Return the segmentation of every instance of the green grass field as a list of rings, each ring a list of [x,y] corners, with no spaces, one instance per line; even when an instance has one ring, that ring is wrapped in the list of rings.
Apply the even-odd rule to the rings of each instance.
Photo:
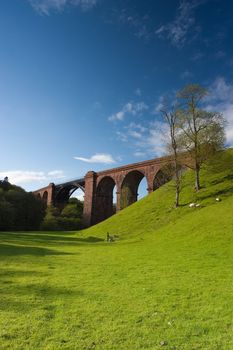
[[[143,349],[210,350],[233,349],[233,149],[218,154],[212,162],[204,167],[202,173],[202,189],[197,195],[193,188],[193,174],[189,171],[185,174],[180,208],[173,209],[174,189],[172,184],[168,184],[103,223],[84,231],[75,233],[47,232],[13,233],[0,233],[0,349],[31,349],[134,350]],[[108,243],[104,241],[107,231],[120,237],[115,243]],[[200,203],[200,208],[189,208],[187,204],[194,201]],[[216,202],[216,196],[221,197],[221,202]]]

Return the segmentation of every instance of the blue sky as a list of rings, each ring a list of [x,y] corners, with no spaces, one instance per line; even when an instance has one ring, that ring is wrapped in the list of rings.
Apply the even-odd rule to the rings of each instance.
[[[227,134],[227,145],[233,145],[233,2],[226,0],[191,0],[187,1],[159,0],[2,0],[0,7],[0,109],[1,131],[1,161],[0,178],[8,175],[11,181],[31,191],[52,182],[56,183],[83,176],[89,170],[101,170],[163,155],[163,141],[160,135],[163,128],[160,111],[163,96],[172,96],[187,83],[200,83],[209,89],[210,94],[205,107],[222,112],[228,121]]]

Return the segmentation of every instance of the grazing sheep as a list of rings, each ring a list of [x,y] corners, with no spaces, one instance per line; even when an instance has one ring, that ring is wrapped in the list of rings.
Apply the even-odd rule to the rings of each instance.
[[[189,206],[189,208],[192,208],[196,206],[196,204],[194,203],[190,203]]]
[[[190,208],[200,207],[200,204],[198,203],[190,203],[189,205],[189,209]]]
[[[221,200],[218,196],[216,199],[217,202],[220,202]]]

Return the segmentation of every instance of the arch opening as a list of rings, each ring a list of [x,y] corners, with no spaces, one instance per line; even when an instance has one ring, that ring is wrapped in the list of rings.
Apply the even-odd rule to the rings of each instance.
[[[116,186],[115,181],[109,176],[107,176],[102,179],[101,180],[98,185],[96,190],[95,211],[94,223],[97,223],[102,221],[115,214],[116,210]]]
[[[48,196],[48,192],[46,191],[43,193],[42,199],[47,205]]]
[[[84,201],[84,193],[83,189],[79,186],[72,184],[73,185],[66,186],[60,189],[56,195],[55,194],[54,204],[61,209],[69,202],[69,199],[73,197],[81,200],[82,197]]]
[[[153,185],[153,191],[157,190],[160,187],[168,182],[173,178],[175,170],[174,166],[172,164],[168,164],[161,168],[156,174],[154,178]]]
[[[69,198],[71,199],[72,198],[77,198],[79,201],[84,202],[84,191],[80,188],[78,187],[77,189],[76,187],[72,193]]]
[[[146,177],[143,177],[139,184],[138,189],[138,195],[137,200],[139,200],[145,197],[148,193],[148,185]]]
[[[122,183],[121,190],[121,199],[120,208],[123,209],[132,204],[138,200],[138,193],[139,185],[145,176],[142,172],[138,171],[132,171],[126,175]],[[147,182],[145,178],[146,184],[146,188],[147,186]]]

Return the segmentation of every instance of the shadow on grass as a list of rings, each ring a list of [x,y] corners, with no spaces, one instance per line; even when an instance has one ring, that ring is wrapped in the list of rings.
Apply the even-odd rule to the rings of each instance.
[[[79,289],[73,289],[65,287],[59,287],[49,286],[46,284],[42,285],[29,283],[25,285],[20,285],[13,279],[12,283],[6,286],[7,290],[4,288],[0,290],[0,310],[8,312],[11,310],[22,313],[27,313],[33,310],[37,310],[41,309],[45,311],[45,315],[41,315],[42,318],[45,317],[47,312],[51,311],[55,307],[51,303],[58,298],[62,298],[62,300],[71,300],[71,298],[76,298],[84,296],[84,292]],[[14,276],[17,277],[17,272]]]
[[[205,163],[213,174],[220,173],[224,171],[227,171],[233,167],[233,149],[231,148],[232,149],[223,150],[218,152]]]
[[[211,181],[212,186],[213,185],[216,185],[223,182],[224,181],[232,181],[233,179],[233,174],[228,174],[218,179],[214,180]]]
[[[57,255],[70,255],[70,253],[57,251],[55,250],[40,247],[36,247],[19,245],[13,245],[2,243],[0,243],[0,256],[4,256],[23,255],[31,255],[38,256]]]
[[[71,245],[73,246],[82,243],[87,244],[91,244],[100,242],[105,241],[101,238],[91,236],[87,237],[75,237],[69,236],[65,233],[53,233],[35,232],[31,233],[31,232],[26,233],[14,232],[0,232],[0,241],[3,244],[15,244],[24,245],[25,249],[29,245],[33,245],[37,244],[59,246],[59,245],[66,246]]]

